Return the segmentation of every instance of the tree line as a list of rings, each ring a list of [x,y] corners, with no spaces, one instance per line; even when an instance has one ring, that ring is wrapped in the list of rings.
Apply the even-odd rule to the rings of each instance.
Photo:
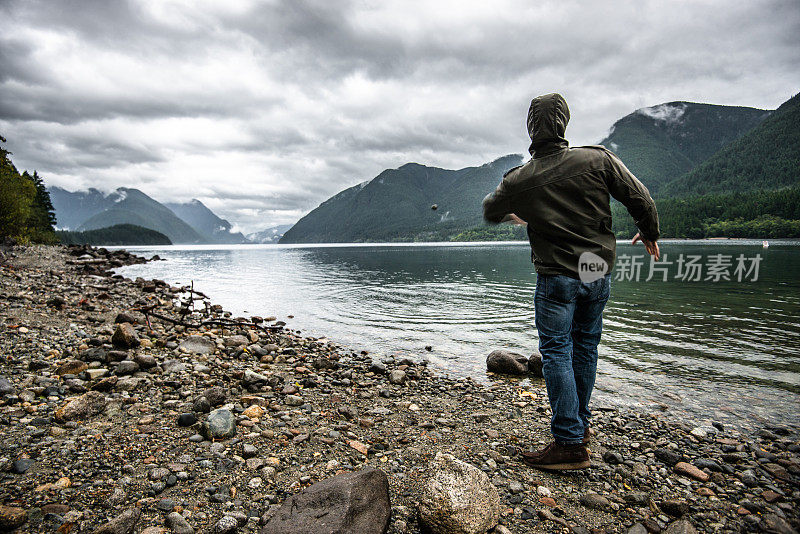
[[[43,181],[35,170],[32,176],[26,171],[19,173],[10,158],[11,153],[0,145],[0,239],[11,238],[21,243],[38,243],[53,244],[58,242],[54,229],[56,222],[55,212],[48,192]],[[0,142],[5,143],[6,139],[0,136]]]

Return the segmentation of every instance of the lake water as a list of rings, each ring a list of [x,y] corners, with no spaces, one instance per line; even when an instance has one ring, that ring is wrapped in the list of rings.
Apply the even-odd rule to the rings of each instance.
[[[130,266],[117,270],[128,277],[158,278],[179,286],[194,281],[195,287],[235,314],[275,316],[307,336],[324,337],[358,351],[367,349],[375,358],[399,354],[427,360],[442,373],[488,381],[484,359],[492,349],[507,348],[527,355],[536,350],[538,341],[533,318],[533,298],[536,280],[527,243],[446,244],[336,245],[271,245],[128,247],[145,255],[158,254],[167,261]],[[648,281],[650,263],[642,248],[619,243],[617,270],[605,315],[594,405],[632,405],[686,419],[692,425],[718,422],[755,429],[765,422],[797,423],[800,397],[800,247],[796,241],[774,242],[764,249],[759,241],[664,242],[660,246],[668,264]],[[633,264],[642,261],[640,277],[620,263]],[[692,279],[698,274],[686,266],[693,262],[701,267],[699,282]],[[519,387],[533,387],[526,379]]]

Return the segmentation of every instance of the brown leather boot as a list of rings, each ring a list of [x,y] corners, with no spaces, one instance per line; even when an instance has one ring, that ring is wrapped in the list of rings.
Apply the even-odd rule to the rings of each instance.
[[[590,462],[588,451],[583,443],[568,445],[564,445],[552,442],[543,449],[535,452],[522,452],[523,461],[526,465],[540,469],[561,471],[562,470],[575,470],[589,468]]]

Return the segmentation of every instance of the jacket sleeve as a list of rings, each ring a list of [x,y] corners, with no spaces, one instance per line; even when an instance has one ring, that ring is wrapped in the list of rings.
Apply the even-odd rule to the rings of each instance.
[[[510,193],[507,178],[510,173],[518,167],[506,173],[495,191],[487,195],[483,201],[483,216],[485,221],[494,224],[498,224],[502,222],[506,215],[512,213]]]
[[[658,213],[654,202],[648,190],[627,168],[618,157],[611,152],[607,152],[611,167],[608,178],[608,185],[610,194],[624,205],[645,239],[655,241],[660,237]]]

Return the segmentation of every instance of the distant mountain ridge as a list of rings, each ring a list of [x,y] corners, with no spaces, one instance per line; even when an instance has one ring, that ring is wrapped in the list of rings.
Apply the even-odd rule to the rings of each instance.
[[[658,195],[665,184],[691,170],[728,144],[753,129],[770,115],[770,111],[751,108],[676,101],[639,109],[615,122],[608,136],[599,143],[616,153],[626,165],[648,188],[653,195]]]
[[[244,243],[248,242],[241,233],[230,233],[231,224],[218,217],[199,201],[182,204],[173,204],[189,221],[185,220],[168,207],[153,199],[138,189],[121,187],[106,195],[96,189],[71,192],[59,187],[48,188],[56,214],[58,228],[64,230],[81,231],[94,230],[125,224],[143,227],[166,235],[173,244],[228,243]]]
[[[210,243],[239,244],[250,242],[241,232],[231,232],[232,225],[226,220],[219,217],[215,214],[200,201],[194,198],[188,203],[164,203],[164,205],[199,233],[204,239]]]
[[[697,194],[714,194],[784,188],[800,185],[800,93],[784,103],[759,125],[723,148],[691,171],[667,184],[663,193],[672,196],[683,196]]]
[[[497,185],[506,170],[521,163],[522,157],[518,155],[509,155],[479,167],[469,167],[458,170],[450,170],[410,163],[395,169],[385,170],[373,179],[349,188],[330,198],[297,222],[281,239],[279,243],[360,242],[411,240],[435,240],[445,238],[460,230],[478,225],[482,222],[481,201],[486,193]]]
[[[261,244],[274,244],[279,242],[280,238],[282,238],[285,232],[293,226],[292,224],[286,224],[284,225],[280,225],[268,228],[258,232],[251,233],[246,236],[251,242]]]

